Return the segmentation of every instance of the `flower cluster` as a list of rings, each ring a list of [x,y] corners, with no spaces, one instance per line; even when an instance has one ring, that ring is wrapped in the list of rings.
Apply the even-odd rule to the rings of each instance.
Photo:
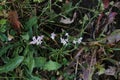
[[[51,33],[51,39],[53,39],[54,41],[56,34],[54,33],[55,32]]]
[[[31,42],[29,43],[31,44],[42,45],[40,44],[44,41],[42,41],[44,37],[42,34],[41,36],[34,37],[36,36],[33,37]],[[62,37],[60,37],[60,43],[64,44],[62,45],[67,45],[68,43],[69,41],[70,43],[69,38],[69,34],[67,33],[65,33],[64,37],[65,35],[65,39],[62,35]],[[75,39],[71,42],[74,44],[80,44],[82,41],[82,37],[79,37],[81,38]],[[53,34],[52,32],[50,38],[53,40],[55,40],[56,35],[53,31]]]
[[[73,43],[76,44],[78,43],[79,45],[81,43],[83,38],[81,37],[76,40],[73,40]]]
[[[69,36],[69,34],[67,33],[65,34],[66,38],[61,38],[63,37],[60,38],[61,42],[63,45],[67,45]]]
[[[42,41],[44,37],[42,34],[40,37],[39,35],[36,39],[35,35],[32,39],[33,41],[30,42],[30,44],[34,44],[39,45],[44,41]]]

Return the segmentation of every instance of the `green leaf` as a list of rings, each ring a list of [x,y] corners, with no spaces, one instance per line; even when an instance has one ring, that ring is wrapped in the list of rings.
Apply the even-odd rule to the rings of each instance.
[[[6,24],[7,20],[5,19],[1,19],[0,22],[1,26],[2,25]]]
[[[112,64],[116,64],[115,65],[119,63],[118,61],[110,58],[105,58],[102,60],[106,60],[112,63]]]
[[[119,51],[120,51],[120,48],[112,48],[112,50]]]
[[[30,18],[25,24],[25,30],[28,30],[29,37],[32,37],[32,34],[34,30],[33,31],[33,27],[37,28],[36,27],[38,19],[37,16],[34,16]],[[37,25],[37,27],[38,27],[38,26]]]
[[[0,10],[4,9],[2,8],[4,7],[0,6]]]
[[[43,80],[41,79],[40,78],[36,76],[32,76],[32,79],[30,80]]]
[[[17,46],[21,43],[19,42],[17,43],[11,44],[7,46],[1,48],[0,51],[0,57],[5,54],[8,50],[9,49]]]
[[[28,68],[30,72],[31,73],[32,73],[33,69],[35,66],[35,62],[33,56],[33,52],[29,52],[31,51],[27,52],[29,53],[27,57],[24,61],[24,63]]]
[[[72,9],[72,3],[67,3],[65,4],[64,4],[62,8],[64,10],[62,11],[67,11],[71,9]]]
[[[45,64],[44,69],[49,71],[54,70],[56,70],[60,68],[61,66],[62,65],[58,63],[50,60],[51,61],[49,61]]]
[[[104,74],[105,70],[105,68],[103,67],[99,67],[98,75]]]
[[[40,3],[44,1],[45,0],[33,0],[33,2],[36,2]]]
[[[85,21],[89,20],[87,15],[85,15],[84,18]]]
[[[23,61],[24,57],[22,56],[18,56],[13,59],[9,60],[9,62],[5,65],[0,67],[0,73],[3,73],[11,71],[19,66],[22,61]]]
[[[44,66],[46,62],[46,58],[44,57],[37,57],[33,58],[35,59],[35,67],[39,68],[43,68],[43,66]]]
[[[37,18],[38,17],[35,16],[31,17],[28,21],[27,23],[26,21],[26,27],[25,28],[29,29],[31,27],[37,24]]]
[[[29,36],[27,32],[26,34],[22,35],[21,35],[24,40],[29,40]]]
[[[24,66],[24,71],[26,79],[27,80],[43,80],[41,79],[37,76],[32,75],[32,73],[30,73],[28,69],[25,67]]]
[[[5,34],[1,34],[0,32],[0,40],[5,41],[9,40],[8,39],[6,35]]]

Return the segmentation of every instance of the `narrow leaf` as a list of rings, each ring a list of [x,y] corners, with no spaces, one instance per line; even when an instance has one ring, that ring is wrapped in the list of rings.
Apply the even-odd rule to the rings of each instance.
[[[0,73],[3,73],[11,71],[19,66],[22,61],[23,61],[24,57],[22,56],[19,56],[15,57],[15,58],[10,60],[8,63],[3,66],[0,67]]]
[[[33,26],[37,24],[37,17],[35,16],[31,17],[26,23],[26,27],[24,28],[28,29]]]

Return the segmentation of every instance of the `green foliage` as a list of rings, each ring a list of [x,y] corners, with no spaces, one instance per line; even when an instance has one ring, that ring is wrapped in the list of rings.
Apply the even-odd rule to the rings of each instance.
[[[30,37],[29,37],[28,33],[26,33],[20,36],[23,38],[23,39],[28,41]]]
[[[6,19],[1,19],[0,22],[0,32],[4,33],[6,30],[6,25],[4,25],[8,22],[7,21]]]
[[[58,70],[61,66],[62,65],[58,63],[50,60],[50,61],[47,62],[44,66],[44,70],[48,70],[49,71],[54,70]]]
[[[33,56],[33,52],[28,52],[28,54],[26,58],[25,58],[23,63],[28,67],[30,73],[32,73],[33,69],[35,66],[35,62]]]
[[[31,17],[25,24],[25,28],[27,29],[31,29],[30,28],[35,26],[37,23],[37,16],[35,16]]]
[[[7,20],[5,19],[1,19],[0,21],[0,25],[2,25],[6,24]]]
[[[24,68],[25,79],[30,80],[41,80],[41,78],[36,76],[32,75],[32,73],[30,73],[28,69],[25,67]]]
[[[10,48],[14,48],[19,45],[19,43],[15,43],[7,46],[4,46],[0,48],[0,57],[5,54],[7,53],[7,50],[8,52]]]
[[[36,2],[40,3],[44,1],[45,0],[33,0],[33,2]]]
[[[49,1],[41,0],[0,0],[0,38],[0,80],[3,80],[4,77],[9,80],[17,80],[17,78],[23,80],[74,80],[81,79],[85,80],[90,79],[96,75],[100,76],[105,75],[106,67],[112,66],[116,66],[115,78],[117,78],[116,76],[119,65],[120,57],[118,56],[120,49],[120,38],[119,33],[120,35],[120,29],[115,30],[110,27],[118,28],[117,25],[119,25],[119,20],[111,20],[114,21],[110,24],[108,24],[110,17],[117,18],[109,15],[112,9],[111,5],[112,6],[119,7],[116,3],[113,2],[108,5],[110,5],[106,10],[104,7],[103,0],[98,0],[98,4],[94,5],[96,0],[81,0],[77,1],[69,0],[47,0]],[[9,11],[13,11],[11,10],[17,11],[18,17],[14,20],[10,22],[8,16],[9,18]],[[20,27],[21,33],[18,33],[17,29],[20,21]],[[102,32],[107,25],[108,32]],[[101,13],[105,13],[104,17],[99,17]],[[12,15],[11,20],[15,17]],[[118,14],[118,16],[120,11],[118,8]],[[41,39],[41,35],[43,35],[43,39]],[[54,32],[54,35],[50,34]]]
[[[36,57],[34,58],[35,62],[35,66],[36,68],[40,68],[43,69],[46,62],[46,58],[44,57]]]
[[[0,41],[1,39],[4,43],[4,41],[8,41],[8,39],[6,35],[2,33],[0,33]]]
[[[11,71],[16,68],[20,65],[24,58],[23,56],[18,56],[14,58],[9,60],[9,62],[3,66],[0,67],[0,73],[8,73],[6,72]]]
[[[72,6],[72,3],[67,3],[63,5],[62,10],[65,14],[70,14],[70,11],[74,10],[76,8]]]
[[[96,67],[99,71],[98,70],[98,75],[104,74],[105,70],[104,66],[99,64],[97,64]]]

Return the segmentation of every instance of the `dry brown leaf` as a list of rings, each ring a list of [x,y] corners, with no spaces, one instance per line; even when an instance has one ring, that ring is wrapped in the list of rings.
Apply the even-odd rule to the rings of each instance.
[[[116,43],[120,41],[120,30],[118,29],[116,30],[115,30],[106,38],[108,42],[108,44]]]
[[[76,13],[77,15],[76,11],[73,15],[72,21],[70,18],[64,18],[66,19],[62,18],[61,18],[60,22],[64,24],[69,24],[73,23],[76,17]]]
[[[63,76],[60,76],[60,78],[59,76],[57,80],[63,80]]]
[[[120,2],[116,2],[114,6],[118,8],[119,10],[120,8]]]
[[[18,18],[18,15],[16,11],[10,11],[8,14],[8,20],[15,30],[20,34],[21,32],[21,26],[22,26]]]
[[[105,74],[108,75],[115,75],[116,69],[116,67],[109,66],[109,68],[105,70]]]

